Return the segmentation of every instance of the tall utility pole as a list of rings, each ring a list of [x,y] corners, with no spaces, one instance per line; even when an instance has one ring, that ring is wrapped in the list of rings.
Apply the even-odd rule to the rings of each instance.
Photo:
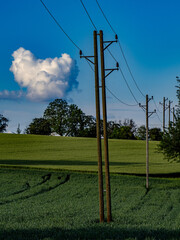
[[[140,104],[138,105],[143,108],[143,109],[146,113],[146,188],[148,191],[149,187],[149,118],[152,114],[156,112],[156,110],[152,111],[154,112],[149,112],[149,101],[153,99],[153,95],[150,99],[147,94],[146,97],[146,105],[144,106]]]
[[[171,116],[171,103],[174,102],[169,100],[169,106],[168,104],[169,114],[169,127],[170,129]]]
[[[83,55],[81,49],[80,52],[80,58],[86,58],[90,63],[94,65],[95,79],[95,85],[96,107],[96,127],[97,141],[98,163],[98,172],[99,194],[99,206],[100,222],[104,222],[104,211],[103,182],[102,159],[101,137],[100,128],[100,107],[99,88],[100,88],[99,84],[98,61],[97,37],[97,35],[99,35],[100,35],[100,43],[101,65],[101,77],[102,85],[101,83],[102,93],[103,116],[103,123],[104,139],[105,161],[105,171],[106,187],[106,191],[107,213],[107,222],[110,222],[112,220],[111,209],[111,195],[110,186],[109,163],[108,141],[107,130],[107,118],[106,99],[106,95],[105,78],[111,73],[115,70],[119,70],[119,65],[120,64],[116,63],[116,68],[110,69],[105,69],[104,58],[104,50],[110,46],[113,42],[117,42],[117,35],[115,36],[116,40],[114,41],[103,41],[103,33],[101,30],[99,34],[97,34],[97,31],[94,31],[93,35],[94,39],[94,56],[85,56]],[[104,49],[104,43],[108,43],[108,44]],[[94,61],[90,60],[90,58],[94,58]],[[105,71],[108,71],[107,75],[105,75]]]
[[[97,33],[98,32],[94,31],[94,56],[95,74],[95,86],[96,104],[96,123],[97,141],[98,159],[98,172],[99,190],[99,208],[100,218],[100,222],[103,222],[104,220],[104,208],[103,191],[103,181],[102,162],[102,156],[101,141],[100,122],[100,107],[99,88],[99,81],[98,64],[97,37]]]
[[[103,180],[102,161],[102,149],[101,144],[100,117],[100,106],[99,87],[99,81],[98,62],[98,56],[97,37],[97,31],[94,31],[93,33],[94,45],[94,56],[85,56],[83,55],[81,49],[80,52],[80,58],[86,58],[90,63],[94,65],[95,81],[95,92],[96,112],[96,127],[97,143],[98,163],[98,177],[99,195],[99,208],[100,222],[104,222],[104,205],[103,186]],[[90,58],[94,58],[94,62],[91,60],[90,59]]]
[[[105,69],[104,54],[104,50],[108,47],[114,42],[117,42],[117,38],[116,41],[104,41],[103,38],[103,32],[104,31],[100,30],[100,46],[101,64],[101,72],[102,90],[102,96],[103,114],[103,124],[104,142],[104,148],[105,166],[105,170],[106,188],[106,194],[107,212],[107,222],[108,222],[112,221],[111,206],[111,193],[110,184],[109,165],[109,155],[108,144],[107,125],[107,118],[106,99],[106,90],[105,79],[112,71],[117,70],[119,65],[117,63],[117,68],[115,69]],[[104,43],[108,43],[108,44],[104,49]],[[105,71],[109,71],[110,72],[106,75],[105,76]]]
[[[163,105],[163,132],[165,132],[165,112],[168,108],[166,105],[166,100],[167,102],[168,98],[163,97],[163,103],[160,102],[161,105]]]

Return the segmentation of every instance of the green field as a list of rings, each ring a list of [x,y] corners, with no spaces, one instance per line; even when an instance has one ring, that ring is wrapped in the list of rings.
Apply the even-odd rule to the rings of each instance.
[[[10,134],[0,134],[0,166],[11,166],[40,168],[64,170],[91,171],[97,172],[97,160],[96,139],[86,138],[57,137],[49,136],[24,135]],[[145,141],[127,140],[109,140],[110,170],[111,173],[122,173],[145,174]],[[149,155],[150,163],[150,174],[165,174],[180,173],[180,163],[168,163],[168,161],[163,159],[163,155],[156,152],[157,142],[150,142],[149,145],[150,151]],[[103,139],[102,141],[102,147],[103,145]]]
[[[149,192],[145,187],[145,141],[115,140],[109,140],[112,206],[112,213],[113,221],[110,223],[99,223],[98,183],[97,166],[96,139],[24,135],[10,134],[0,134],[0,239],[7,240],[42,240],[77,239],[100,239],[163,240],[180,239],[180,163],[169,163],[163,159],[163,155],[156,152],[157,142],[150,142],[150,167]],[[138,174],[142,176],[133,176]]]
[[[0,201],[0,239],[9,240],[22,240],[26,239],[39,240],[80,239],[123,239],[144,240],[157,239],[159,240],[172,239],[180,240],[180,179],[166,179],[150,178],[150,190],[147,192],[144,186],[145,182],[144,177],[117,175],[111,175],[112,197],[112,210],[113,222],[109,223],[99,223],[98,195],[97,174],[49,171],[41,170],[28,170],[18,169],[14,170],[8,169],[0,169],[0,175],[1,179],[0,184],[0,190],[1,194]]]

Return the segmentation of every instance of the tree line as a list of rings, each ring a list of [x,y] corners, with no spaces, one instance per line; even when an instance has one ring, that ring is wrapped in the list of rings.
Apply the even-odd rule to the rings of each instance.
[[[74,104],[69,105],[65,100],[57,99],[52,102],[50,102],[41,118],[34,118],[33,120],[25,130],[25,133],[32,134],[49,135],[54,132],[61,136],[84,137],[96,137],[96,120],[92,115],[87,115],[79,108]],[[177,89],[176,94],[178,101],[178,103],[175,115],[175,121],[173,124],[171,121],[169,128],[163,134],[160,128],[153,128],[149,129],[149,140],[156,140],[161,142],[158,146],[159,151],[163,152],[164,156],[169,160],[180,162],[180,79],[177,77]],[[112,139],[134,139],[144,140],[146,137],[146,128],[144,125],[137,127],[133,119],[125,119],[124,122],[120,121],[108,121],[107,126],[108,137]],[[1,114],[0,115],[0,133],[5,132],[8,125],[8,119]],[[103,136],[102,122],[101,120],[101,135]],[[18,126],[17,133],[21,132],[19,124]]]
[[[68,104],[65,100],[57,99],[51,102],[50,102],[44,112],[43,117],[38,118],[34,118],[27,128],[25,129],[25,133],[28,134],[49,135],[53,133],[56,133],[61,136],[82,137],[96,137],[96,120],[93,116],[85,114],[77,105],[73,104]],[[108,121],[107,124],[108,137],[111,139],[129,139],[134,140],[136,139],[141,140],[145,140],[146,136],[146,127],[143,125],[138,128],[133,119],[126,119],[123,121]],[[149,139],[158,141],[162,139],[162,133],[160,128],[153,128],[149,130]],[[0,115],[0,132],[4,132],[8,124],[8,119]],[[101,134],[103,138],[103,123],[101,119]],[[19,124],[18,126],[17,133],[21,132]]]
[[[93,116],[85,114],[77,105],[73,104],[68,104],[65,100],[57,99],[52,102],[51,101],[44,112],[43,117],[39,118],[35,118],[26,129],[25,132],[28,134],[32,134],[49,135],[54,132],[61,136],[82,137],[96,137],[96,120]],[[108,137],[111,139],[133,139],[133,140],[137,139],[144,140],[146,137],[146,129],[144,125],[137,128],[135,122],[131,119],[126,119],[123,121],[107,121],[107,127]],[[152,128],[149,132],[149,138],[152,140],[161,140],[162,136],[161,128]],[[103,123],[101,119],[101,134],[103,137],[103,127],[102,129]]]

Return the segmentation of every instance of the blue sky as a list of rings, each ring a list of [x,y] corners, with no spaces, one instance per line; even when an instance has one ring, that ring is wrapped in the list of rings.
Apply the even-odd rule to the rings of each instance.
[[[0,27],[1,31],[0,46],[1,57],[0,60],[0,113],[10,120],[9,124],[8,131],[16,131],[19,122],[22,130],[36,117],[41,117],[49,102],[58,96],[76,104],[87,114],[95,115],[94,77],[93,72],[85,60],[79,58],[79,52],[50,17],[39,0],[15,1],[8,0],[1,1],[0,16]],[[172,100],[174,105],[177,103],[176,96],[176,78],[179,74],[180,64],[179,58],[180,54],[180,50],[179,46],[180,40],[179,14],[180,4],[178,0],[169,1],[155,0],[149,0],[145,1],[141,0],[133,1],[135,0],[99,0],[99,3],[118,36],[135,79],[141,91],[145,94],[153,95],[160,111],[163,111],[158,101],[162,101],[163,97],[167,97]],[[68,0],[64,1],[52,0],[44,0],[45,3],[67,33],[72,39],[82,50],[85,55],[93,55],[93,27],[86,14],[79,0]],[[63,71],[58,73],[55,80],[57,87],[58,77],[63,76],[62,83],[71,81],[73,87],[63,88],[62,93],[60,88],[55,92],[56,87],[49,92],[43,92],[37,91],[36,78],[33,78],[33,86],[25,76],[25,71],[19,76],[19,69],[9,71],[15,58],[11,55],[15,52],[19,54],[16,58],[16,64],[21,55],[18,51],[19,48],[23,49],[23,53],[31,56],[31,64],[28,64],[29,75],[36,73],[38,76],[43,67],[39,67],[40,64],[49,68],[50,65],[58,63],[59,68]],[[129,107],[120,103],[111,94],[107,92],[107,103],[108,119],[115,120],[123,120],[126,118],[133,118],[137,125],[145,124],[145,116],[143,111],[138,107]],[[106,80],[107,87],[121,100],[129,104],[135,103],[119,71],[111,74]],[[104,40],[114,40],[114,34],[102,15],[95,0],[83,0],[85,5],[98,30],[104,30]],[[145,100],[139,92],[128,72],[121,53],[118,44],[114,43],[110,50],[118,61],[137,100],[143,104]],[[69,75],[64,73],[64,67],[57,58],[60,59],[64,53],[69,55],[73,63],[70,67],[70,73],[74,73],[75,65],[77,72],[71,78],[67,79]],[[115,63],[107,51],[105,54],[105,63],[107,68],[115,67]],[[162,126],[159,120],[155,114],[150,120],[150,127]],[[19,98],[15,96],[21,92],[26,96]],[[152,111],[155,107],[152,100],[149,105]],[[160,119],[162,119],[162,113],[158,112]],[[30,66],[38,66],[35,70]],[[48,58],[52,58],[50,64]],[[76,80],[79,86],[75,85]],[[7,94],[5,99],[5,89]]]

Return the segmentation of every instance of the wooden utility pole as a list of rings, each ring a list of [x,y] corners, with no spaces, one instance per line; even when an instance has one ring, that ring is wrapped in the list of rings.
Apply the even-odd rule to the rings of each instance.
[[[140,104],[139,105],[146,113],[146,188],[148,191],[149,187],[149,118],[152,114],[156,112],[156,110],[152,111],[154,112],[149,112],[149,101],[153,99],[153,95],[150,99],[147,94],[146,97],[146,104],[145,106]]]
[[[104,50],[110,46],[113,42],[117,42],[117,35],[115,36],[116,40],[114,41],[103,41],[103,33],[101,30],[99,34],[95,30],[93,34],[94,40],[94,56],[85,56],[83,55],[81,49],[80,52],[80,58],[86,58],[90,63],[94,65],[95,79],[95,85],[96,107],[96,125],[97,141],[98,163],[98,172],[99,194],[99,204],[100,222],[104,222],[104,205],[103,186],[103,182],[102,159],[101,137],[100,126],[100,108],[99,87],[100,89],[99,83],[98,62],[97,35],[99,35],[100,35],[100,44],[101,66],[101,79],[102,97],[103,119],[103,129],[104,134],[105,168],[106,190],[107,213],[107,222],[110,222],[112,220],[111,207],[111,194],[110,185],[109,162],[108,142],[107,129],[107,120],[106,97],[106,93],[105,78],[111,73],[115,70],[119,70],[119,65],[120,64],[116,63],[116,68],[110,69],[105,69],[104,58]],[[104,43],[108,43],[108,44],[104,49]],[[109,71],[107,75],[105,75],[105,71]],[[90,60],[90,58],[94,58],[94,61]]]
[[[116,67],[118,68],[110,69],[105,69],[104,52],[113,42],[117,42],[117,34],[116,36],[116,40],[114,41],[104,41],[103,38],[103,32],[104,31],[100,30],[100,46],[101,66],[101,73],[102,93],[102,97],[103,117],[103,123],[104,143],[104,149],[105,165],[105,169],[106,189],[106,193],[107,213],[107,222],[108,222],[112,221],[111,204],[111,192],[110,183],[109,164],[109,156],[108,143],[107,124],[107,118],[106,99],[106,91],[105,78],[111,73],[115,70],[118,70],[119,65],[117,62]],[[104,43],[105,43],[109,44],[105,47],[104,48]],[[106,75],[105,76],[105,71],[108,71],[108,74]]]
[[[166,101],[169,99],[164,97],[163,98],[163,103],[159,102],[163,107],[163,133],[165,133],[165,127],[166,129],[165,124],[165,111],[166,111],[168,107],[166,105]]]
[[[170,129],[171,117],[171,105],[172,101],[169,100],[169,106],[168,104],[169,114],[169,127]]]
[[[98,64],[98,60],[97,41],[97,33],[98,32],[94,31],[94,60],[95,78],[95,87],[96,105],[96,124],[97,142],[98,160],[98,173],[99,191],[99,206],[100,222],[103,222],[104,220],[104,208],[103,191],[103,181],[102,162],[102,156],[101,141],[100,122],[100,107],[99,88],[99,81]]]
[[[98,176],[99,196],[99,208],[100,222],[104,222],[104,205],[103,186],[103,180],[102,161],[102,156],[101,137],[101,133],[100,128],[101,130],[100,123],[100,106],[99,87],[99,81],[98,62],[98,56],[97,37],[97,32],[95,31],[93,32],[94,48],[94,56],[84,56],[81,50],[80,51],[80,58],[84,58],[92,64],[94,65],[95,81],[95,92],[96,112],[96,126],[97,144],[98,164]],[[94,58],[94,61],[93,61],[89,58]]]
[[[175,107],[173,107],[173,126],[175,123]]]
[[[102,90],[102,96],[103,114],[103,124],[104,142],[105,168],[106,177],[105,175],[106,183],[106,193],[107,211],[107,222],[109,222],[112,220],[111,207],[111,192],[110,185],[109,166],[109,156],[108,145],[107,126],[107,115],[106,102],[106,98],[105,79],[105,74],[104,55],[104,48],[103,37],[103,33],[104,32],[100,31],[100,46],[101,64],[101,72]]]
[[[149,187],[149,138],[148,140],[149,136],[148,136],[149,134],[149,123],[148,119],[149,121],[148,107],[149,99],[147,94],[146,97],[146,189],[150,188]]]
[[[163,132],[165,132],[165,108],[166,108],[165,104],[166,100],[164,96],[163,98]]]

